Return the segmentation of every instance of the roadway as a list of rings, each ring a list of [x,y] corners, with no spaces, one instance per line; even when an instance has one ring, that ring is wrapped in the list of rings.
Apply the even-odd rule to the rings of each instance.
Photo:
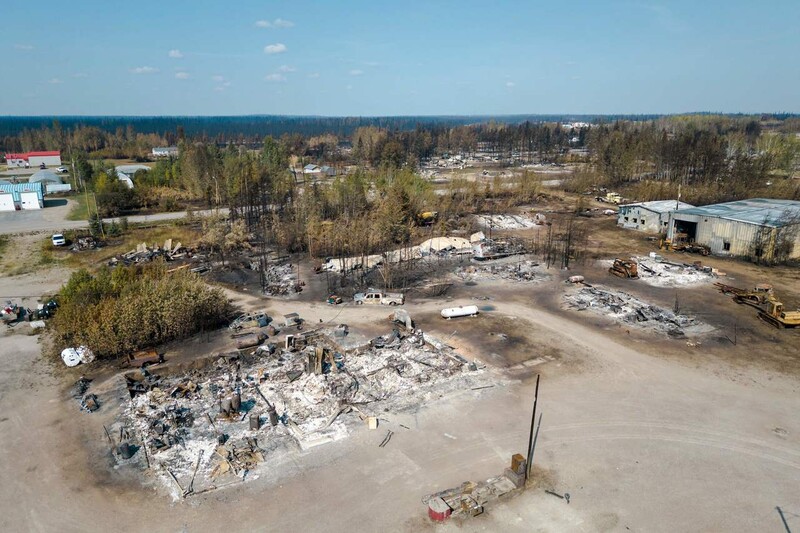
[[[45,232],[56,233],[70,230],[88,228],[88,221],[84,220],[73,221],[66,219],[74,202],[64,199],[49,199],[45,201],[46,207],[40,210],[32,210],[8,212],[0,212],[0,234],[36,233]],[[180,219],[186,217],[186,211],[127,216],[129,223],[142,223],[166,221]],[[202,210],[193,212],[199,216],[206,216],[216,213],[218,210]],[[226,215],[230,212],[228,208],[220,208],[217,212]],[[119,217],[103,219],[107,224],[115,220],[119,221]]]

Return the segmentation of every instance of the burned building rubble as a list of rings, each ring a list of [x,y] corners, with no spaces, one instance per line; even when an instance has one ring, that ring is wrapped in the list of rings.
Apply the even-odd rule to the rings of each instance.
[[[709,327],[693,317],[656,306],[621,291],[594,286],[580,288],[565,294],[563,298],[567,307],[581,311],[588,310],[604,315],[616,321],[644,328],[650,328],[666,333],[672,337],[684,337],[687,333],[692,334],[705,332]]]
[[[334,330],[308,335],[305,343],[290,343],[282,350],[239,351],[215,356],[206,367],[160,376],[157,369],[128,372],[124,378],[131,397],[110,433],[128,436],[134,451],[130,459],[114,452],[118,462],[148,467],[176,498],[237,483],[259,475],[260,465],[296,449],[305,450],[346,437],[355,428],[374,429],[378,424],[378,413],[383,418],[395,413],[412,411],[431,399],[481,383],[487,376],[447,346],[434,347],[419,330],[392,332],[390,342],[343,350]]]

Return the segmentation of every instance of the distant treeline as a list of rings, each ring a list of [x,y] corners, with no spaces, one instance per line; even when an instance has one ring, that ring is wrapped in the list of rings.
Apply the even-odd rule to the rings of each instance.
[[[27,130],[37,130],[58,123],[62,129],[72,130],[81,127],[94,127],[112,133],[130,126],[138,133],[166,136],[170,133],[180,132],[188,137],[204,139],[262,139],[269,134],[275,137],[295,133],[307,136],[331,134],[341,137],[349,137],[356,129],[369,126],[389,130],[412,130],[420,126],[425,127],[435,126],[448,127],[482,123],[519,124],[526,122],[575,122],[610,123],[618,120],[633,121],[644,121],[657,119],[665,116],[656,114],[644,115],[603,115],[537,114],[539,115],[457,116],[333,117],[260,115],[234,116],[0,116],[0,137],[14,137]],[[783,114],[771,114],[770,118],[781,120],[799,115]],[[745,115],[727,115],[732,117]]]

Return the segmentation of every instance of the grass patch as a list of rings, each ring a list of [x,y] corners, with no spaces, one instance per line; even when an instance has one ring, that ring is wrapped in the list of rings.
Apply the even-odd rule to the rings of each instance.
[[[89,219],[89,210],[91,207],[91,212],[97,212],[97,207],[93,197],[88,197],[84,194],[79,194],[73,197],[75,203],[66,218],[72,221],[84,221]]]
[[[0,269],[9,276],[16,276],[42,270],[62,263],[65,258],[63,253],[53,246],[49,238],[38,241],[32,241],[19,236],[13,241],[6,239],[6,252],[0,265]]]
[[[0,235],[0,260],[2,260],[4,253],[8,247],[9,242],[9,238],[8,235]]]
[[[103,265],[113,257],[123,254],[135,249],[137,245],[143,242],[150,248],[154,245],[163,246],[164,241],[171,238],[174,246],[179,242],[188,247],[194,247],[202,234],[200,228],[184,225],[173,224],[144,228],[131,225],[126,233],[118,237],[109,237],[102,248],[77,252],[71,252],[64,262],[68,266],[78,268],[82,267],[92,269]]]

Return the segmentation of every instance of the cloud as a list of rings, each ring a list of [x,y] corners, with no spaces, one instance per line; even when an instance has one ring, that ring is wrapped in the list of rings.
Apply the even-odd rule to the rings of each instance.
[[[290,28],[294,26],[294,23],[288,20],[278,18],[273,21],[265,20],[259,20],[255,22],[255,26],[259,28]]]
[[[285,82],[287,78],[282,74],[278,73],[273,73],[268,75],[263,78],[267,81],[274,82]]]
[[[287,65],[283,65],[277,69],[281,72],[286,73],[295,72],[297,69],[295,67]]]
[[[50,84],[60,84],[64,82],[61,79],[57,78],[53,78],[47,81]]]
[[[223,76],[219,75],[213,75],[211,79],[216,82],[220,82],[224,81],[225,78]]]
[[[285,44],[281,43],[276,43],[265,46],[264,51],[265,54],[277,54],[286,52],[288,49]]]
[[[220,92],[224,91],[227,87],[231,86],[231,82],[227,81],[225,81],[219,84],[220,85],[215,86],[213,90],[216,92]],[[215,76],[215,78],[223,78],[220,76]]]
[[[139,75],[144,74],[153,74],[159,72],[159,69],[153,67],[147,66],[140,66],[142,67],[137,67],[130,69],[131,73]]]
[[[349,74],[353,76],[359,76],[363,74],[364,73],[363,70],[355,69],[349,71]]]
[[[190,74],[187,72],[178,72],[175,74],[175,78],[181,80],[185,80],[190,78]]]
[[[13,47],[14,49],[19,50],[29,51],[34,49],[34,45],[24,44],[14,44]]]
[[[515,83],[511,81],[507,81],[505,85],[510,88],[514,87],[515,85]]]
[[[320,77],[320,74],[316,72],[312,73],[310,73],[306,76],[309,78],[315,79]]]
[[[171,49],[168,53],[168,57],[172,58],[179,59],[184,57],[184,55],[180,50],[176,49]]]
[[[74,78],[87,78],[88,76],[89,75],[83,72],[73,73],[72,76]]]
[[[274,27],[281,28],[290,28],[294,26],[294,23],[288,20],[277,18],[273,23]]]

